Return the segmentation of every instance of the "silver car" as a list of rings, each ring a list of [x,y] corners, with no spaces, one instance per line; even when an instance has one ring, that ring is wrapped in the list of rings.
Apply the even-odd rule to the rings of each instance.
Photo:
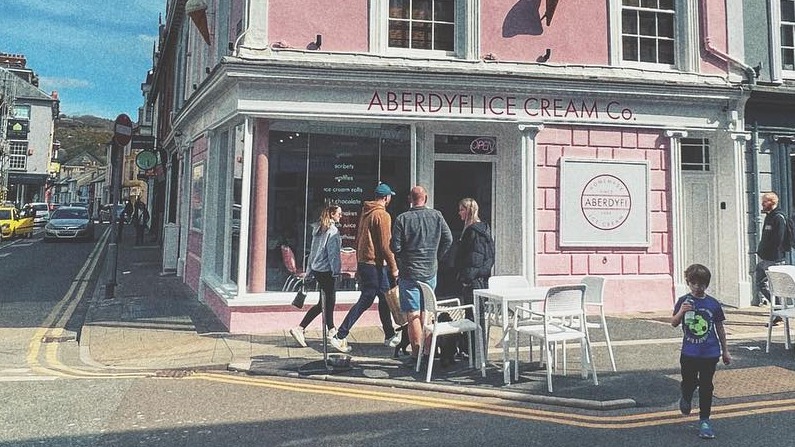
[[[94,224],[89,215],[87,208],[79,207],[68,207],[62,206],[51,213],[49,221],[45,226],[44,237],[45,242],[57,239],[77,239],[94,240]]]

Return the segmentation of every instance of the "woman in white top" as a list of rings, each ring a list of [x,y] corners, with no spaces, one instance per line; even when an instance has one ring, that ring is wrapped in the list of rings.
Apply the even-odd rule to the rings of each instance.
[[[322,212],[317,224],[313,226],[311,247],[308,262],[307,277],[313,276],[318,282],[319,288],[325,299],[325,321],[328,331],[327,336],[332,337],[337,332],[333,321],[333,315],[335,304],[335,282],[341,271],[341,237],[335,224],[340,220],[342,213],[341,207],[334,205],[328,205]],[[291,336],[303,347],[307,346],[304,333],[305,329],[322,311],[322,299],[317,304],[308,310],[298,327],[290,329]]]

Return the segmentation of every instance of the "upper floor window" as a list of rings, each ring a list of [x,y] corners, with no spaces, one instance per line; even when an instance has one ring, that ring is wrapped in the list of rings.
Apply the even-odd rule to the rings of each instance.
[[[672,65],[675,65],[675,0],[622,0],[621,21],[622,59],[626,61]]]
[[[388,37],[388,47],[393,48],[432,50],[451,52],[455,50],[455,0],[389,0]]]
[[[795,0],[780,0],[781,27],[781,47],[782,69],[788,71],[795,71]]]
[[[31,105],[13,105],[13,117],[17,119],[23,119],[30,120]]]

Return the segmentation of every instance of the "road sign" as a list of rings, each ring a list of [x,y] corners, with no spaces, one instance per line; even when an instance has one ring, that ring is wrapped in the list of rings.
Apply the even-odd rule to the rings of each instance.
[[[113,139],[116,144],[120,146],[126,146],[130,142],[132,134],[132,122],[129,116],[125,114],[121,114],[117,116],[114,125],[114,134]]]
[[[137,154],[136,159],[136,165],[141,169],[145,171],[153,168],[157,163],[157,157],[154,152],[142,151]]]
[[[131,149],[136,150],[154,151],[155,141],[155,137],[153,136],[133,135],[131,139]]]

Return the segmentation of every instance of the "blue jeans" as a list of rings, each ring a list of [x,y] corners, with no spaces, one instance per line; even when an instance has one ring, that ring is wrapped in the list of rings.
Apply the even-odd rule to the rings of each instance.
[[[352,327],[365,311],[370,308],[377,296],[379,298],[378,303],[379,316],[386,339],[394,336],[395,332],[389,308],[385,298],[386,291],[389,289],[389,281],[386,267],[377,267],[373,264],[359,263],[357,266],[357,273],[359,277],[359,285],[361,290],[361,294],[358,300],[351,308],[339,328],[338,327],[337,338],[342,339],[347,337]]]
[[[419,286],[415,280],[404,278],[399,278],[398,283],[400,291],[400,297],[401,311],[406,312],[421,312],[424,308],[424,304],[422,300],[422,295]],[[423,281],[435,290],[436,286],[436,275],[429,280]]]

